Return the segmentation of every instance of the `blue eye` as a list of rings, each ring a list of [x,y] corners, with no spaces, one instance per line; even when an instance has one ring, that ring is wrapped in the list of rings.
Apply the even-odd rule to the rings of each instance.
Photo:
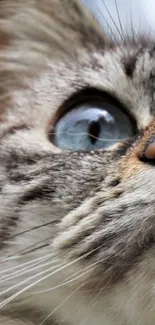
[[[89,151],[104,148],[108,148],[113,145],[119,141],[124,140],[134,135],[133,127],[131,119],[128,116],[122,109],[110,103],[110,101],[105,102],[101,100],[96,101],[92,100],[75,107],[58,120],[54,130],[54,141],[55,145],[62,149],[66,150],[79,151]]]

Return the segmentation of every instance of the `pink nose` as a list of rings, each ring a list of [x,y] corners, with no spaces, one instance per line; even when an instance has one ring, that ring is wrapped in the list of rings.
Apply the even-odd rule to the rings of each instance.
[[[145,150],[143,155],[145,158],[146,159],[152,160],[150,159],[155,159],[155,138],[154,141],[147,145],[146,149]]]

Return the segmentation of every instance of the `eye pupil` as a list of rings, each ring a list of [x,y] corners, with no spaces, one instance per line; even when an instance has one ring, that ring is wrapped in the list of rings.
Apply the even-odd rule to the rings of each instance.
[[[101,129],[99,121],[92,121],[89,123],[88,130],[88,135],[90,140],[93,145],[97,140],[101,131]]]

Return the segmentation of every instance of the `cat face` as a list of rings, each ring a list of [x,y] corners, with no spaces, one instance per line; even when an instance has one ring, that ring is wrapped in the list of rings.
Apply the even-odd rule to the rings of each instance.
[[[96,23],[77,1],[58,1],[50,0],[18,2],[6,1],[0,4],[1,12],[0,102],[1,110],[0,137],[0,183],[1,187],[0,200],[1,208],[0,212],[1,298],[1,322],[11,324],[17,323],[40,324],[54,322],[74,325],[78,324],[119,325],[133,324],[137,325],[154,324],[155,294],[154,290],[155,276],[155,233],[154,218],[155,204],[154,195],[155,191],[154,168],[155,159],[154,146],[155,125],[154,82],[155,56],[153,41],[141,39],[113,42],[107,38]]]

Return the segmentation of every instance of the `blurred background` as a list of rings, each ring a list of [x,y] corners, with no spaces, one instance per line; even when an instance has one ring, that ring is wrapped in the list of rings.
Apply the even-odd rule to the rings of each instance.
[[[110,32],[110,28],[117,37],[120,32],[120,27],[121,29],[120,23],[121,21],[122,28],[125,32],[129,32],[133,28],[137,32],[155,33],[155,0],[80,0],[87,6],[88,6],[93,13],[103,26],[105,28]]]

